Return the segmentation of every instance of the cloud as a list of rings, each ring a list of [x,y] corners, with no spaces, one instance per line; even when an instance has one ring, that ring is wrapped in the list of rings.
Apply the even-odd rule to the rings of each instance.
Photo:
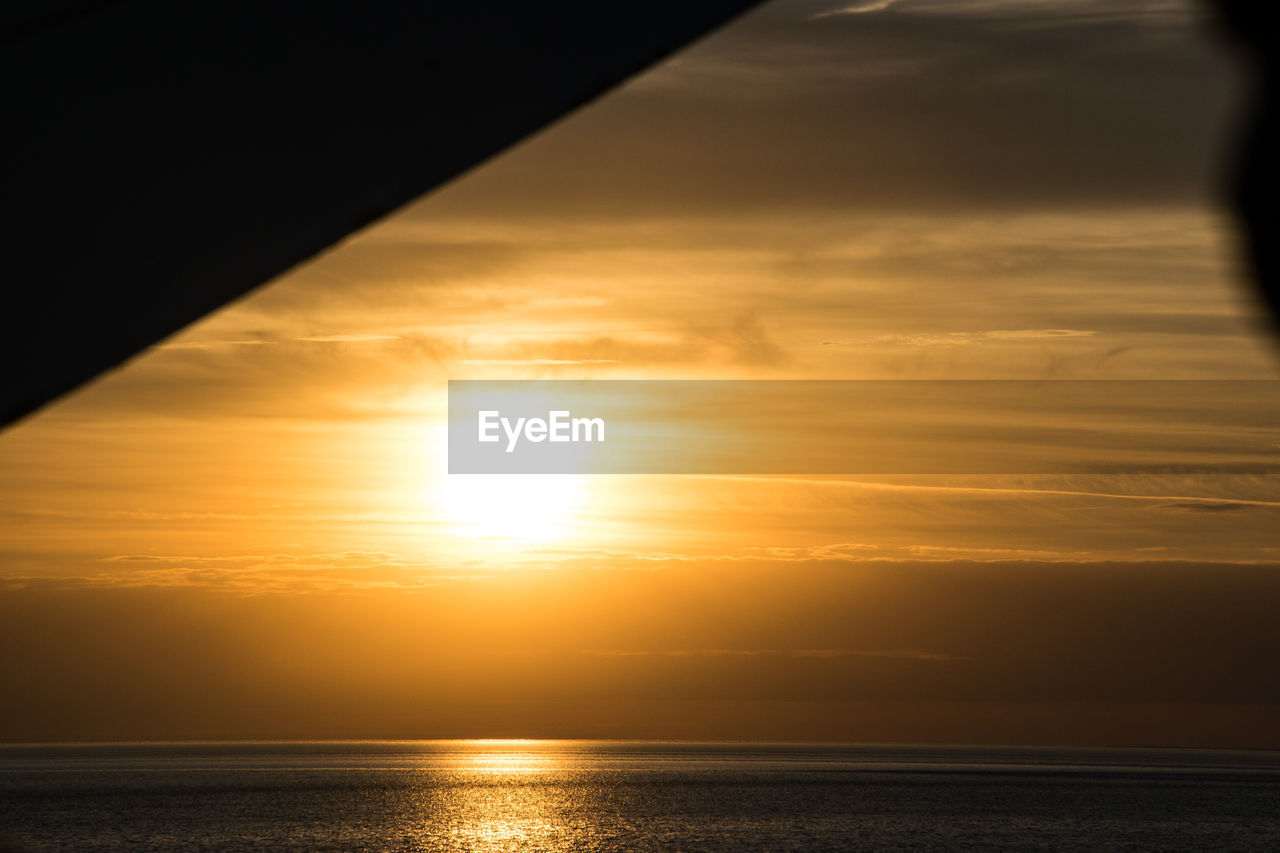
[[[364,342],[397,340],[400,336],[392,335],[366,334],[339,334],[335,335],[321,335],[296,338],[297,340],[309,342],[340,343],[357,343]]]
[[[276,342],[271,340],[230,339],[228,340],[193,340],[159,344],[153,349],[160,350],[206,350],[232,346],[254,346],[271,344]]]
[[[359,592],[380,589],[418,590],[459,582],[483,580],[489,576],[485,571],[462,571],[386,551],[357,550],[305,553],[198,555],[119,554],[101,558],[101,562],[114,564],[111,570],[41,580],[65,588],[108,589],[204,589],[254,595],[267,594],[311,594],[321,592]],[[9,584],[20,588],[30,586],[32,578],[10,577]]]
[[[458,340],[412,332],[393,335],[376,332],[297,337],[281,322],[275,337],[258,339],[252,347],[223,340],[200,339],[182,340],[148,351],[125,370],[94,386],[73,401],[73,407],[92,412],[96,420],[139,416],[148,418],[183,417],[204,419],[219,415],[272,419],[276,421],[366,419],[372,414],[397,415],[394,396],[443,375],[449,360],[463,352]],[[209,323],[228,322],[215,316]],[[241,322],[259,318],[241,316]]]
[[[1096,330],[1064,329],[1023,329],[1019,330],[996,330],[983,333],[984,337],[991,339],[1006,340],[1035,340],[1061,338],[1088,337],[1098,334]]]
[[[589,365],[598,364],[616,364],[621,363],[616,359],[557,359],[545,358],[507,359],[491,358],[489,359],[457,359],[454,363],[471,366],[521,366],[525,365],[540,366]]]
[[[872,650],[850,649],[737,649],[700,648],[688,649],[637,650],[633,649],[583,649],[580,654],[595,657],[673,657],[677,658],[780,657],[831,659],[842,658],[874,658],[946,662],[966,661],[971,658],[916,649],[878,649]]]
[[[1270,506],[1270,504],[1262,504],[1242,502],[1232,502],[1213,500],[1190,501],[1184,500],[1160,504],[1157,508],[1206,513],[1225,513],[1238,512],[1259,506]]]
[[[761,557],[772,560],[793,561],[826,560],[847,560],[852,561],[864,559],[867,551],[877,551],[881,546],[865,543],[836,543],[828,545],[785,546],[768,546],[762,547],[750,546],[745,549],[746,558]]]
[[[1060,560],[1067,556],[1058,551],[1041,549],[959,546],[917,545],[907,545],[905,550],[914,555],[927,559],[932,555],[942,555],[954,559],[988,559],[993,558],[1027,560]],[[1077,559],[1085,555],[1084,552],[1077,552],[1070,557]]]
[[[287,512],[261,511],[238,513],[207,511],[178,511],[154,509],[69,509],[53,507],[25,507],[18,509],[1,510],[4,514],[20,518],[139,522],[199,521],[216,523],[236,521],[300,523],[307,522],[323,525],[343,524],[349,525],[407,524],[428,525],[438,523],[411,512]],[[146,555],[121,555],[121,559],[153,559]]]
[[[813,657],[824,658],[847,657],[864,657],[947,662],[972,660],[968,657],[946,654],[917,649],[854,650],[850,649],[804,649],[791,652],[798,657]]]
[[[961,485],[917,484],[861,480],[778,477],[761,478],[743,476],[724,478],[739,480],[758,480],[765,483],[789,482],[806,484],[821,488],[916,493],[947,493],[957,495],[1030,498],[1063,496],[1099,498],[1123,501],[1154,502],[1169,505],[1184,503],[1188,505],[1214,505],[1269,508],[1280,508],[1280,500],[1165,495],[1030,487],[1020,488]]]
[[[852,341],[823,340],[820,345],[826,347],[851,346],[863,346],[885,344],[916,347],[971,345],[988,341],[1038,341],[1068,338],[1085,338],[1095,336],[1099,333],[1095,330],[1071,329],[1016,329],[1012,330],[994,330],[982,332],[949,332],[941,334],[910,335],[898,334],[882,335],[867,339]]]
[[[1128,732],[1150,736],[1153,708],[1174,719],[1202,713],[1203,703],[1263,706],[1255,746],[1274,746],[1280,640],[1274,613],[1280,582],[1276,565],[1158,563],[1011,564],[872,563],[851,572],[847,565],[699,565],[681,573],[502,573],[491,595],[461,583],[426,590],[384,587],[276,597],[240,595],[195,585],[178,588],[105,588],[29,579],[0,585],[0,639],[6,682],[0,725],[11,740],[84,740],[219,737],[467,737],[519,731],[535,736],[700,737],[763,706],[787,723],[782,727],[733,731],[746,739],[812,739],[816,719],[843,720],[842,728],[822,730],[832,740],[855,740],[869,707],[896,718],[945,701],[918,734],[972,742],[977,734],[999,743],[1017,722],[1021,736],[1053,741],[1089,706],[1094,720],[1129,719]],[[1002,714],[978,704],[987,728],[939,728],[969,705],[995,701],[1010,703]],[[1108,729],[1092,731],[1086,742],[1133,742]],[[1056,710],[1030,727],[1027,708]],[[1183,728],[1221,734],[1202,719]]]
[[[724,327],[703,327],[696,329],[698,335],[725,349],[733,362],[755,367],[777,367],[787,362],[791,356],[774,341],[760,317],[760,311],[754,308],[737,315],[729,325]]]
[[[472,215],[497,204],[543,217],[642,219],[661,211],[835,210],[964,212],[1200,204],[1220,177],[1223,146],[1233,120],[1236,80],[1187,4],[1132,2],[897,2],[890,13],[871,14],[881,3],[773,3],[764,7],[542,136],[471,178],[438,209]]]
[[[858,15],[882,11],[894,5],[897,0],[860,0],[862,1],[838,8],[816,13],[810,16],[809,20],[817,20],[825,18],[846,15]]]

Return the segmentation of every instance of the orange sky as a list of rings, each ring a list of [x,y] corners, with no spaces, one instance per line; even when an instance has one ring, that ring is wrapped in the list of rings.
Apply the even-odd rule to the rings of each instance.
[[[1237,282],[1229,222],[1211,205],[1236,80],[1182,3],[1000,2],[845,4],[792,0],[771,4],[445,189],[382,222],[0,436],[0,673],[13,692],[0,711],[0,738],[605,736],[1280,746],[1279,638],[1271,612],[1280,577],[1276,479],[1262,475],[450,478],[443,473],[445,382],[462,378],[1276,379],[1278,363]]]

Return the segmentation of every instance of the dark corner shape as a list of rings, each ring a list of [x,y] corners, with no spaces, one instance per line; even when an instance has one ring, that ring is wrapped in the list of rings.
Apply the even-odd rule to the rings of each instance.
[[[1215,26],[1243,60],[1249,80],[1245,113],[1241,116],[1232,163],[1226,169],[1227,197],[1239,223],[1242,245],[1260,301],[1268,312],[1271,333],[1280,333],[1280,270],[1278,266],[1276,238],[1280,206],[1280,189],[1277,185],[1275,158],[1280,155],[1280,137],[1277,133],[1277,59],[1280,49],[1277,39],[1276,9],[1269,4],[1252,0],[1209,0]]]

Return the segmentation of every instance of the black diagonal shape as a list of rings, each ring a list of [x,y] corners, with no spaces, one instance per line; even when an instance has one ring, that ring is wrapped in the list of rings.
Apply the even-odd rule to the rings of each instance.
[[[19,0],[0,13],[4,222],[0,244],[5,310],[0,346],[6,376],[0,396],[0,424],[21,417],[512,144],[753,5],[755,0],[650,0],[632,4],[495,0],[472,3],[305,0],[106,0]]]

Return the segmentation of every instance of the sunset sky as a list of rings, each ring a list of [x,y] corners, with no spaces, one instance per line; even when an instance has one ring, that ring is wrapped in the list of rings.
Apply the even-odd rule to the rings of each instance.
[[[1280,485],[1274,475],[448,477],[444,471],[448,379],[1280,379],[1280,348],[1263,332],[1240,275],[1231,224],[1216,205],[1241,90],[1237,70],[1190,4],[1168,0],[775,0],[480,168],[138,357],[128,365],[0,435],[0,681],[0,739],[411,737],[635,737],[1279,746]]]

